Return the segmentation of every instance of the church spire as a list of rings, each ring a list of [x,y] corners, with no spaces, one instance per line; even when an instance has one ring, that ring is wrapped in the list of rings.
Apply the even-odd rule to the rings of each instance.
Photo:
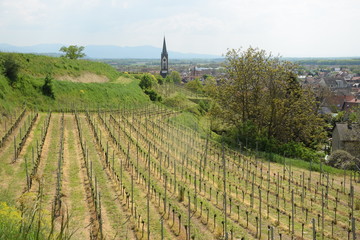
[[[160,74],[164,79],[168,74],[168,55],[166,47],[165,35],[164,37],[163,43],[163,47],[161,55],[161,63],[160,61],[161,67]]]
[[[163,46],[162,53],[165,54],[167,54],[166,44],[165,37],[164,35]]]

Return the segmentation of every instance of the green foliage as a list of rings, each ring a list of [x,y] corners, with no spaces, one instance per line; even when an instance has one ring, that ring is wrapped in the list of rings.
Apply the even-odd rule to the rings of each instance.
[[[64,57],[75,60],[79,58],[82,58],[86,56],[83,52],[84,48],[84,46],[71,45],[68,47],[64,47],[66,46],[61,47],[59,51],[63,52],[65,53]]]
[[[199,93],[203,92],[203,86],[201,82],[198,78],[195,79],[185,84],[185,86],[186,88],[195,92],[201,92]]]
[[[52,98],[55,99],[55,95],[54,95],[52,83],[52,79],[50,75],[48,75],[45,77],[45,81],[43,86],[42,87],[42,92],[44,95]]]
[[[328,165],[337,168],[349,170],[358,170],[356,166],[356,165],[360,166],[360,160],[356,158],[349,153],[343,150],[335,150],[330,156],[328,160]]]
[[[151,101],[162,101],[162,97],[153,89],[152,88],[156,86],[158,82],[158,80],[151,74],[145,73],[147,74],[143,74],[140,78],[140,82],[139,84],[140,88],[142,88],[145,94],[148,95]]]
[[[200,113],[198,109],[198,105],[187,99],[188,98],[184,95],[179,93],[177,93],[165,99],[164,98],[163,102],[166,106],[191,112],[197,115],[200,115]]]
[[[304,144],[300,142],[291,141],[286,143],[283,143],[273,137],[267,137],[266,134],[256,131],[257,127],[250,121],[248,121],[240,126],[239,128],[231,127],[230,128],[223,125],[222,122],[216,121],[212,123],[212,128],[211,130],[220,135],[222,135],[222,139],[230,145],[234,147],[240,147],[246,149],[253,149],[270,153],[275,153],[284,156],[301,159],[308,161],[312,161],[317,162],[324,158],[324,154],[322,153],[307,147]]]
[[[12,55],[8,54],[2,56],[2,60],[1,58],[0,60],[2,63],[2,70],[5,77],[7,77],[11,86],[14,86],[18,79],[18,75],[20,67]]]
[[[158,84],[160,85],[164,84],[165,80],[160,74],[156,74],[155,77],[157,81]]]
[[[162,97],[152,89],[145,89],[144,92],[147,96],[148,95],[151,101],[159,101],[159,103],[162,99]]]
[[[37,239],[41,240],[44,239],[70,239],[71,234],[65,233],[59,233],[58,231],[51,228],[50,213],[45,210],[40,208],[38,200],[34,194],[35,193],[26,193],[20,198],[21,204],[21,211],[15,207],[11,206],[4,202],[0,202],[0,239],[20,239],[18,240]]]
[[[302,88],[293,73],[295,69],[294,65],[288,62],[282,61],[269,55],[263,50],[250,48],[246,51],[234,50],[230,50],[226,56],[226,76],[218,85],[210,88],[209,94],[216,100],[218,107],[213,109],[212,113],[230,126],[238,129],[239,138],[243,134],[243,137],[248,139],[261,136],[268,139],[276,139],[278,143],[285,144],[291,142],[303,143],[305,146],[314,148],[325,139],[326,135],[324,129],[325,124],[318,114],[315,97],[313,93],[308,89]],[[251,125],[251,130],[245,129]]]
[[[200,100],[198,104],[199,105],[199,109],[203,114],[209,111],[211,107],[210,102],[208,101]]]
[[[168,78],[167,82],[172,82],[176,84],[177,84],[181,83],[181,79],[182,81],[180,73],[176,71],[171,71],[171,73],[165,78]]]
[[[157,82],[156,78],[151,74],[146,73],[141,76],[139,85],[143,90],[148,89],[149,89],[155,86]]]
[[[22,220],[21,216],[21,212],[16,209],[16,208],[8,206],[5,202],[0,202],[0,239],[4,239],[4,237],[8,237],[8,239],[16,239],[19,235],[19,229],[20,231],[19,224]]]

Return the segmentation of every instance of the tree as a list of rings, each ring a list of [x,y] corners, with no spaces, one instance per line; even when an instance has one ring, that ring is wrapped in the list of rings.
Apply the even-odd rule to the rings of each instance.
[[[143,90],[145,89],[149,89],[153,87],[157,82],[157,79],[151,74],[146,73],[141,76],[139,85]]]
[[[203,90],[203,86],[201,82],[198,78],[195,79],[185,84],[185,87],[189,89],[190,90],[197,92],[202,92]]]
[[[60,48],[60,51],[65,53],[64,57],[71,59],[75,59],[82,58],[86,56],[84,52],[83,54],[84,48],[83,46],[79,46],[79,47],[76,45],[69,45],[71,46],[67,47],[64,46]]]
[[[42,90],[43,94],[50,97],[54,99],[55,97],[53,90],[52,79],[53,78],[49,75],[48,75],[45,77],[45,81],[43,87],[42,85]]]
[[[20,66],[11,55],[5,55],[4,59],[3,60],[3,73],[8,79],[11,86],[15,86],[14,85],[18,79],[18,74],[20,67]]]
[[[211,90],[211,95],[216,101],[219,107],[215,108],[214,114],[230,126],[236,127],[238,133],[238,137],[265,137],[268,139],[275,139],[283,143],[294,141],[304,143],[307,147],[320,142],[325,138],[324,123],[317,113],[317,106],[314,93],[309,89],[302,87],[294,74],[296,66],[289,62],[283,61],[268,54],[263,50],[250,48],[246,51],[236,50],[229,50],[226,56],[225,69],[226,67],[226,75],[215,88]]]
[[[154,90],[152,89],[158,82],[154,75],[146,73],[140,77],[140,81],[139,85],[143,90],[146,95],[148,95],[151,101],[161,101],[162,99],[160,95]]]
[[[176,71],[171,71],[170,75],[169,76],[170,81],[177,84],[181,83],[181,79],[182,81],[180,73]]]

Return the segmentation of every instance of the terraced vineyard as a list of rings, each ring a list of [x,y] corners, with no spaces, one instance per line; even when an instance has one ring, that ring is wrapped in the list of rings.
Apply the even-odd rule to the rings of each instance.
[[[360,217],[360,195],[359,176],[348,172],[337,176],[295,168],[288,164],[281,165],[243,155],[200,136],[195,132],[169,120],[178,113],[156,106],[150,106],[140,109],[99,112],[35,113],[24,110],[1,132],[5,137],[0,146],[1,201],[14,201],[24,194],[41,194],[41,204],[57,228],[67,227],[68,235],[75,239],[301,239],[349,239],[360,235],[358,228]]]

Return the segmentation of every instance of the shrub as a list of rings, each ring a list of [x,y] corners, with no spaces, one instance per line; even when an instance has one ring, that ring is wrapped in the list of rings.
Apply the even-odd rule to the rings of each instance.
[[[182,81],[180,73],[176,71],[171,71],[171,73],[166,77],[166,79],[167,77],[166,82],[172,82],[177,84],[181,83],[181,79]]]
[[[153,90],[151,89],[145,89],[144,92],[147,96],[148,95],[151,101],[161,101],[162,99],[160,95]]]
[[[48,96],[54,99],[55,99],[55,98],[53,90],[52,80],[51,76],[48,75],[45,77],[45,81],[43,86],[42,87],[42,93],[46,96]]]
[[[18,79],[18,74],[20,67],[20,66],[14,59],[11,55],[5,55],[4,59],[3,60],[3,73],[8,79],[11,86],[15,86],[14,85]]]
[[[360,165],[359,163],[360,161],[349,153],[343,150],[335,150],[330,156],[328,160],[328,165],[337,168],[349,170],[356,170],[356,165]]]
[[[185,87],[190,90],[197,92],[202,92],[203,90],[203,86],[200,80],[197,77],[197,79],[190,81],[187,83],[186,83]]]
[[[165,79],[159,74],[158,74],[156,75],[155,76],[155,77],[157,81],[158,84],[161,85],[164,83]]]
[[[149,89],[153,87],[156,83],[157,81],[155,77],[153,75],[149,74],[143,74],[141,77],[139,85],[142,89]]]
[[[204,114],[205,113],[209,111],[210,109],[210,105],[209,101],[206,101],[200,100],[199,103],[198,102],[200,112]]]

